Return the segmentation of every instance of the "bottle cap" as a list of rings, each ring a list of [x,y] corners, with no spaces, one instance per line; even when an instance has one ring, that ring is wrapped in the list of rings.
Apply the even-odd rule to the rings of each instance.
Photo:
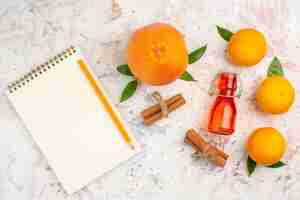
[[[210,95],[216,95],[230,97],[240,97],[241,95],[242,89],[241,82],[239,77],[236,73],[228,72],[221,72],[217,74],[212,82],[209,92]]]

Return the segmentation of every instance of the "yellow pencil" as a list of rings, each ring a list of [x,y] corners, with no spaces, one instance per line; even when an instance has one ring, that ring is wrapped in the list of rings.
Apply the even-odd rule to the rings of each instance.
[[[107,112],[110,116],[113,121],[122,135],[124,139],[129,145],[133,150],[134,148],[134,146],[131,139],[128,134],[125,128],[114,111],[107,98],[102,92],[99,87],[98,87],[96,82],[86,65],[84,61],[84,60],[81,59],[76,62],[79,64],[79,65],[82,72],[86,78],[89,82],[95,93],[100,101],[104,106]]]

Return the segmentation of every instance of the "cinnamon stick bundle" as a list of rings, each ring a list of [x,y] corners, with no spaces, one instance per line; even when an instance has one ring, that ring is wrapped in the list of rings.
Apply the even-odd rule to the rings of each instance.
[[[150,125],[159,120],[165,117],[163,112],[162,107],[160,103],[157,104],[152,106],[148,108],[141,112],[141,115],[143,119],[144,125]],[[175,110],[186,103],[186,102],[182,95],[180,94],[178,94],[166,100],[163,100],[165,104],[167,109],[167,113],[169,113]]]
[[[186,144],[190,144],[196,151],[202,153],[204,157],[208,158],[211,161],[216,165],[222,167],[224,167],[229,156],[225,153],[217,148],[206,142],[195,130],[191,129],[187,131],[186,136],[184,141]]]

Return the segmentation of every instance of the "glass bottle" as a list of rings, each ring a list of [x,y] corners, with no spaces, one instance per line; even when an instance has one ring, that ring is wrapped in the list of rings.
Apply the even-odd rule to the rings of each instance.
[[[208,131],[217,134],[226,135],[230,135],[234,133],[235,129],[236,116],[237,112],[235,102],[235,97],[239,97],[241,94],[241,88],[239,83],[237,74],[229,72],[220,72],[216,77],[213,82],[210,92],[211,95],[217,95],[214,103],[211,109],[208,122]]]

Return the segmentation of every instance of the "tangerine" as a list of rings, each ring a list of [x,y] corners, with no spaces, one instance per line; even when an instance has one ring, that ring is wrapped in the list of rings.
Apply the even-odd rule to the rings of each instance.
[[[267,77],[261,84],[257,90],[256,95],[256,101],[259,108],[264,112],[274,114],[279,114],[287,112],[289,110],[293,103],[295,98],[295,91],[292,85],[287,79],[282,76],[270,76],[272,77]]]
[[[287,146],[286,141],[282,135],[279,131],[273,128],[269,127],[263,127],[265,128],[260,128],[255,130],[250,136],[247,141],[246,145],[246,149],[250,157],[259,164],[268,166],[277,163],[282,157],[285,151]]]
[[[247,28],[248,29],[242,29],[240,30],[231,37],[229,42],[228,45],[228,53],[229,61],[233,64],[241,66],[252,66],[256,64],[266,55],[267,49],[267,44],[263,34],[255,29],[251,29]]]

